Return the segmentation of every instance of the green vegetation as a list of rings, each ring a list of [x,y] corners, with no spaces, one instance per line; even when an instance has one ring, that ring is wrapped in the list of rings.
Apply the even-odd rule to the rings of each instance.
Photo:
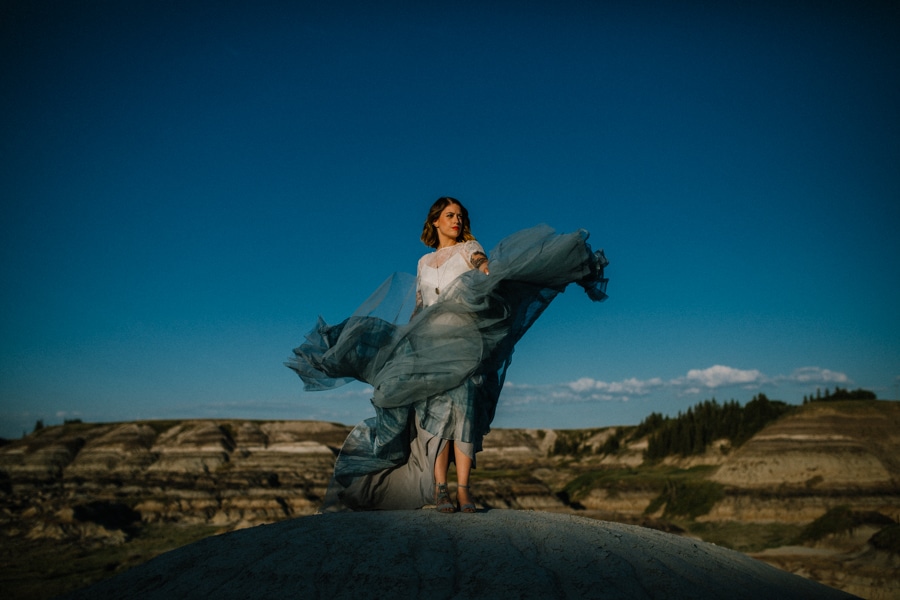
[[[737,551],[746,553],[759,552],[768,548],[775,548],[792,544],[799,535],[802,529],[802,525],[779,523],[744,523],[743,522],[695,522],[690,524],[688,529],[690,533],[708,542]]]
[[[556,430],[557,437],[550,451],[550,456],[561,456],[561,455],[578,457],[592,452],[591,448],[585,444],[588,440],[604,429],[580,429],[578,430]]]
[[[649,434],[648,448],[644,455],[647,460],[656,461],[671,455],[687,456],[702,454],[713,441],[727,438],[733,447],[743,444],[766,425],[792,410],[785,402],[769,400],[764,394],[759,394],[743,407],[733,400],[720,405],[715,399],[705,401],[672,418],[653,413],[639,425],[632,437]]]
[[[663,516],[667,518],[683,517],[693,520],[702,515],[709,513],[715,504],[725,496],[724,487],[716,482],[705,480],[669,480],[660,495],[648,505],[644,514],[652,514],[664,506]]]
[[[619,493],[630,491],[638,491],[662,493],[670,482],[679,482],[687,480],[703,480],[716,467],[704,466],[699,466],[688,469],[684,469],[673,467],[652,466],[639,468],[608,469],[586,472],[575,478],[566,485],[562,492],[570,501],[576,502],[584,498],[594,489],[604,489],[612,497]]]
[[[620,427],[616,429],[614,433],[607,438],[602,446],[597,451],[598,454],[607,455],[614,455],[620,450],[628,428]]]
[[[848,533],[863,525],[887,526],[896,525],[894,521],[880,513],[872,511],[861,512],[852,510],[846,506],[839,506],[829,510],[823,515],[805,527],[796,540],[801,543],[817,541],[829,535]],[[886,540],[890,540],[890,534],[886,534]]]
[[[137,421],[134,423],[141,425],[145,425],[151,428],[158,435],[166,432],[183,422],[178,420],[150,420],[146,421]]]
[[[900,555],[900,525],[894,524],[882,529],[871,538],[870,543],[877,549],[889,552],[896,555]]]
[[[608,428],[573,430],[556,430],[556,439],[549,452],[549,456],[567,456],[577,458],[589,455],[607,455],[616,454],[623,447],[625,439],[635,437],[629,434],[635,427],[620,427]],[[602,445],[598,446],[589,442],[605,431],[610,431]]]
[[[225,443],[233,450],[236,446],[237,433],[234,427],[231,423],[225,423],[219,425],[219,429],[226,437]]]
[[[610,496],[614,497],[620,492],[630,490],[648,490],[657,491],[661,485],[660,480],[651,473],[632,469],[611,469],[607,470],[589,471],[578,476],[567,484],[563,490],[563,495],[571,502],[577,502],[584,498],[594,489],[605,489]]]
[[[877,397],[875,393],[867,390],[859,389],[851,391],[836,386],[834,392],[829,392],[828,388],[825,389],[824,395],[818,389],[815,397],[811,395],[808,397],[804,395],[803,404],[811,402],[841,401],[846,400],[876,400]]]
[[[561,492],[561,496],[565,498],[571,503],[577,503],[589,495],[592,490],[599,489],[605,490],[608,497],[614,498],[625,492],[649,492],[658,494],[644,512],[649,515],[663,508],[663,517],[668,519],[681,518],[692,520],[709,512],[716,503],[725,496],[723,485],[708,480],[707,476],[716,468],[709,466],[698,466],[688,469],[682,469],[674,467],[650,466],[637,469],[607,469],[583,473],[568,483]]]
[[[670,418],[659,413],[653,412],[640,423],[633,431],[631,435],[631,439],[640,439],[661,428]]]
[[[80,544],[62,543],[56,540],[30,540],[18,537],[6,537],[0,548],[0,588],[6,598],[26,598],[33,600],[56,597],[108,578],[147,561],[160,554],[200,540],[221,531],[219,528],[204,525],[184,526],[168,524],[142,526],[136,536],[120,546],[86,542]]]

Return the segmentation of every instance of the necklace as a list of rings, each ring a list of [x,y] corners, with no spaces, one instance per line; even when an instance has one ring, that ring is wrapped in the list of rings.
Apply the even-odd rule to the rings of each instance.
[[[436,287],[434,288],[435,290],[436,295],[440,295],[440,289],[442,278],[442,271],[443,263],[440,267],[436,267],[438,279]]]
[[[445,259],[440,265],[435,267],[437,271],[438,279],[436,287],[434,288],[436,295],[440,295],[440,290],[442,278],[442,267],[448,262]],[[450,246],[446,246],[442,248],[437,248],[436,253],[448,248],[452,248],[455,244]],[[435,261],[437,264],[437,259]]]

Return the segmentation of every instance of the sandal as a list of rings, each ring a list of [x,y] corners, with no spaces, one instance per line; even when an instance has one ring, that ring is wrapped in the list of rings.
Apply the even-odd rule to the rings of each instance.
[[[436,483],[435,502],[437,511],[441,513],[452,513],[456,512],[456,508],[452,503],[449,495],[448,488],[446,483]]]
[[[457,504],[457,510],[464,513],[476,513],[477,511],[476,505],[472,502],[465,503],[460,506],[459,501]],[[466,485],[457,485],[457,488],[462,488],[468,491],[470,486]]]

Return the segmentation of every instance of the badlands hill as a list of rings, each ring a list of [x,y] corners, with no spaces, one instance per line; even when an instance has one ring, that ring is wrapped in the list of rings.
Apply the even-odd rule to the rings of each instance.
[[[209,598],[242,600],[253,598],[353,599],[363,595],[382,598],[477,599],[518,598],[665,600],[674,598],[752,600],[775,597],[781,600],[840,600],[854,596],[775,568],[741,554],[710,544],[644,528],[543,512],[495,510],[474,514],[443,515],[430,511],[362,512],[311,516],[209,538],[167,554],[109,580],[76,592],[66,600]]]
[[[535,509],[640,525],[706,539],[750,554],[782,568],[868,598],[897,597],[900,562],[896,541],[900,502],[900,402],[852,401],[807,404],[766,427],[741,447],[732,449],[723,441],[711,444],[706,454],[646,464],[642,456],[648,439],[631,439],[619,428],[584,430],[496,430],[487,436],[473,484],[480,506],[487,509]],[[207,420],[92,424],[76,423],[42,429],[0,448],[0,520],[2,524],[4,572],[0,576],[4,589],[28,591],[20,597],[47,597],[107,576],[203,536],[314,514],[324,494],[336,450],[350,429],[330,422]],[[50,548],[59,560],[41,561]],[[611,436],[624,441],[610,446]]]

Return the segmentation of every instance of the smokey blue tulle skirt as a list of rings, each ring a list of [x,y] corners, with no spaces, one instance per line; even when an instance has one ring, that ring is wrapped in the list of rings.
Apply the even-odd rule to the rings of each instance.
[[[393,274],[350,318],[331,326],[321,319],[285,364],[302,378],[306,390],[326,390],[356,380],[372,385],[375,415],[354,428],[339,453],[323,509],[404,509],[421,507],[432,498],[434,459],[448,439],[469,447],[473,459],[490,427],[515,345],[551,302],[570,284],[578,284],[594,302],[606,299],[605,257],[602,250],[592,251],[586,230],[560,235],[547,226],[538,226],[506,237],[490,253],[489,276],[476,269],[463,274],[441,292],[441,300],[412,316],[415,299],[415,278],[407,274]]]

